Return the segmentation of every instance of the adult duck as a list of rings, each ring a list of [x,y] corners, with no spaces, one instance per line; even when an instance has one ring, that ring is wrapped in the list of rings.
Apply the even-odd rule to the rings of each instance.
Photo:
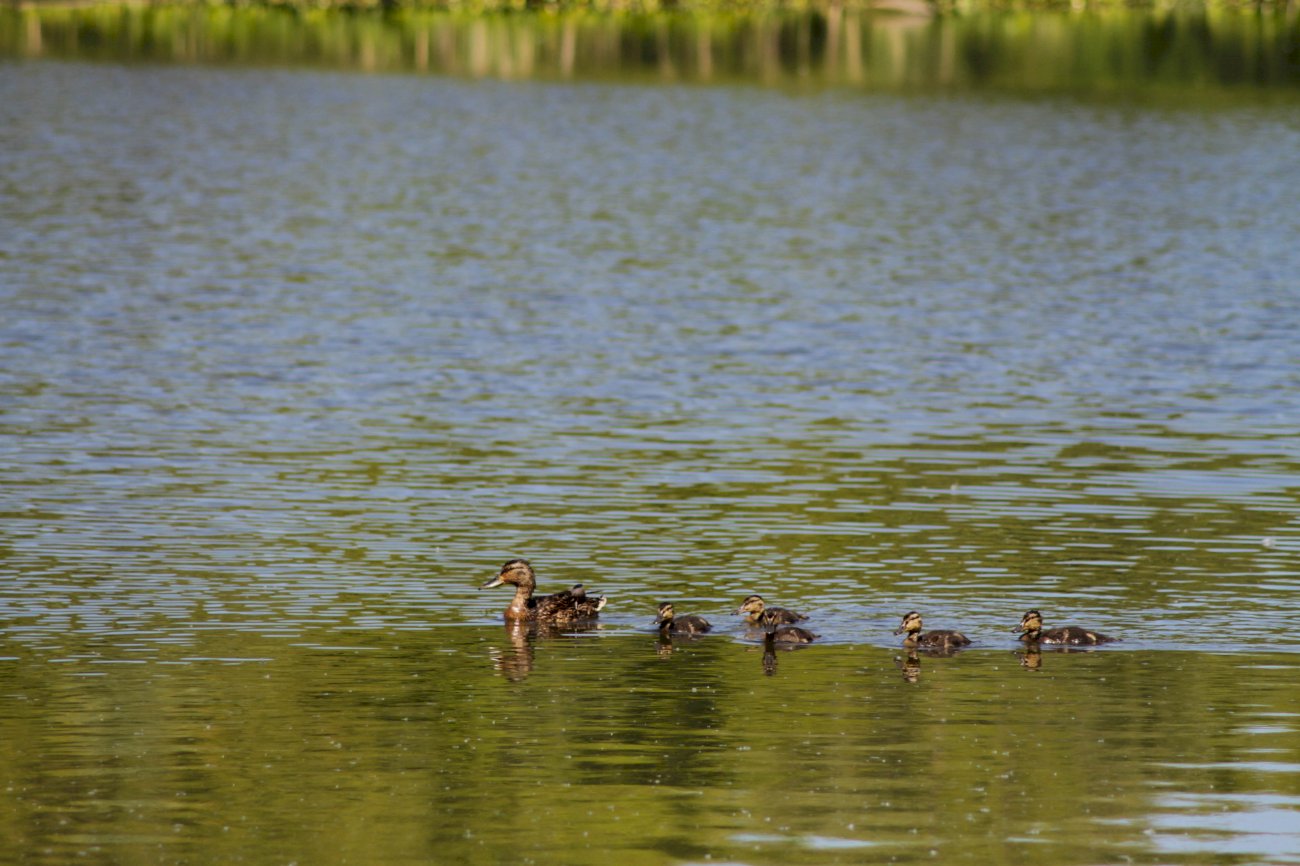
[[[514,598],[504,613],[505,620],[516,621],[532,621],[561,624],[593,619],[606,604],[605,596],[589,597],[580,583],[572,589],[544,596],[532,596],[536,586],[535,572],[525,559],[512,559],[504,564],[497,575],[482,585],[481,590],[507,584],[515,586],[516,590]]]

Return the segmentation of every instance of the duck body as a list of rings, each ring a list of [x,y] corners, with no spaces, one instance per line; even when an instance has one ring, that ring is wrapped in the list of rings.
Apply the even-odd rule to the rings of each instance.
[[[693,635],[707,633],[712,629],[712,625],[703,617],[691,614],[680,616],[675,615],[673,604],[669,602],[664,602],[659,605],[657,618],[654,624],[658,627],[661,634],[676,635]]]
[[[805,629],[791,625],[783,625],[766,634],[766,639],[779,644],[804,644],[815,641],[819,636]]]
[[[756,626],[760,624],[760,619],[766,614],[773,616],[779,624],[791,624],[806,620],[808,617],[798,612],[779,607],[769,607],[760,595],[750,595],[742,603],[733,614],[746,614],[745,621],[750,624]]]
[[[1119,639],[1088,629],[1072,626],[1049,629],[1043,629],[1043,621],[1040,612],[1035,609],[1026,612],[1015,631],[1019,632],[1019,640],[1031,645],[1041,644],[1079,646],[1090,646],[1118,642]]]
[[[924,633],[922,619],[918,612],[912,611],[904,615],[899,628],[893,634],[907,633],[902,643],[904,647],[910,649],[930,649],[945,650],[961,648],[969,645],[973,642],[960,632],[955,630],[932,630]]]
[[[922,649],[949,649],[969,646],[973,642],[957,630],[932,630],[913,636],[904,639],[904,646],[912,646]]]
[[[497,576],[484,583],[481,588],[490,588],[506,584],[514,585],[516,589],[515,597],[504,613],[505,620],[520,622],[529,621],[562,624],[594,619],[607,602],[604,596],[590,597],[580,583],[571,589],[544,596],[534,596],[536,581],[535,574],[529,563],[522,559],[513,559],[504,564]]]
[[[757,623],[765,631],[765,643],[789,645],[810,643],[820,637],[805,629],[792,625],[782,623],[780,615],[775,612],[779,609],[769,608],[762,613]]]

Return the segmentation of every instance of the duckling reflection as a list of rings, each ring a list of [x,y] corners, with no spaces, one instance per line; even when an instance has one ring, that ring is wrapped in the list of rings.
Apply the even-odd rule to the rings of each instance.
[[[1013,653],[1018,659],[1020,665],[1027,670],[1035,672],[1041,671],[1044,661],[1044,657],[1048,654],[1061,655],[1094,653],[1095,649],[1091,645],[1079,646],[1050,646],[1042,647],[1035,643],[1027,643],[1023,648]]]
[[[1027,670],[1035,672],[1040,671],[1042,663],[1042,652],[1038,649],[1036,645],[1028,644],[1024,651],[1018,651],[1014,654],[1018,656],[1020,665]]]
[[[1038,610],[1031,609],[1024,614],[1020,623],[1013,631],[1019,632],[1019,640],[1024,641],[1027,646],[1040,644],[1082,646],[1093,646],[1120,640],[1088,629],[1072,626],[1043,630],[1043,617]]]
[[[762,658],[762,668],[765,675],[772,676],[776,674],[778,665],[778,658],[772,643],[765,641]]]
[[[899,627],[893,634],[897,635],[907,632],[902,645],[910,651],[921,649],[951,654],[955,650],[970,645],[972,641],[956,630],[934,630],[922,633],[923,623],[920,614],[914,610],[905,614]]]
[[[911,649],[905,657],[895,656],[895,663],[899,668],[904,680],[908,682],[914,683],[918,682],[921,671],[921,661],[918,653],[915,649]]]
[[[753,594],[746,598],[738,608],[734,611],[733,615],[745,614],[744,622],[749,626],[760,627],[760,619],[766,612],[777,618],[778,624],[793,624],[808,619],[807,616],[795,611],[779,607],[768,607],[761,595]]]

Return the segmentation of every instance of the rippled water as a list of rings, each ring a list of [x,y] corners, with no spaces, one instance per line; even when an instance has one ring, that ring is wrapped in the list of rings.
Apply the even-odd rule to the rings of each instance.
[[[781,93],[756,89],[517,84],[308,73],[31,63],[0,65],[0,732],[6,835],[31,862],[148,857],[165,860],[479,857],[591,863],[615,850],[632,862],[914,861],[1017,862],[1033,850],[1056,862],[1297,862],[1296,605],[1300,220],[1293,205],[1300,122],[1289,108],[1151,110],[1056,101]],[[511,634],[498,624],[509,593],[476,589],[508,556],[531,558],[547,591],[580,582],[611,597],[600,631],[570,638]],[[810,612],[824,644],[764,661],[726,613],[751,591]],[[1017,657],[1010,631],[1026,606],[1125,638],[1104,652]],[[903,659],[890,632],[909,607],[975,638],[976,648],[951,659]],[[649,630],[656,601],[668,598],[725,626],[722,635],[661,655]]]

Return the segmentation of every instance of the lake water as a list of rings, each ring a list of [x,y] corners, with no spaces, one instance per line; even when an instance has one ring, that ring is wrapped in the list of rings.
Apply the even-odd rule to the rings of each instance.
[[[26,60],[0,63],[0,837],[14,863],[224,862],[849,863],[1300,863],[1300,364],[1300,213],[1295,206],[1300,119],[1291,99],[1195,100],[1179,106],[989,94],[536,81]],[[554,635],[502,626],[509,591],[476,589],[513,555],[531,558],[545,592],[580,582],[610,598],[599,629]],[[751,591],[810,613],[817,644],[768,657],[728,613]],[[1124,638],[1098,652],[1025,654],[1011,632],[1026,607]],[[955,657],[906,656],[891,631],[909,608],[976,641]],[[661,599],[714,620],[716,635],[663,646],[649,624]]]

